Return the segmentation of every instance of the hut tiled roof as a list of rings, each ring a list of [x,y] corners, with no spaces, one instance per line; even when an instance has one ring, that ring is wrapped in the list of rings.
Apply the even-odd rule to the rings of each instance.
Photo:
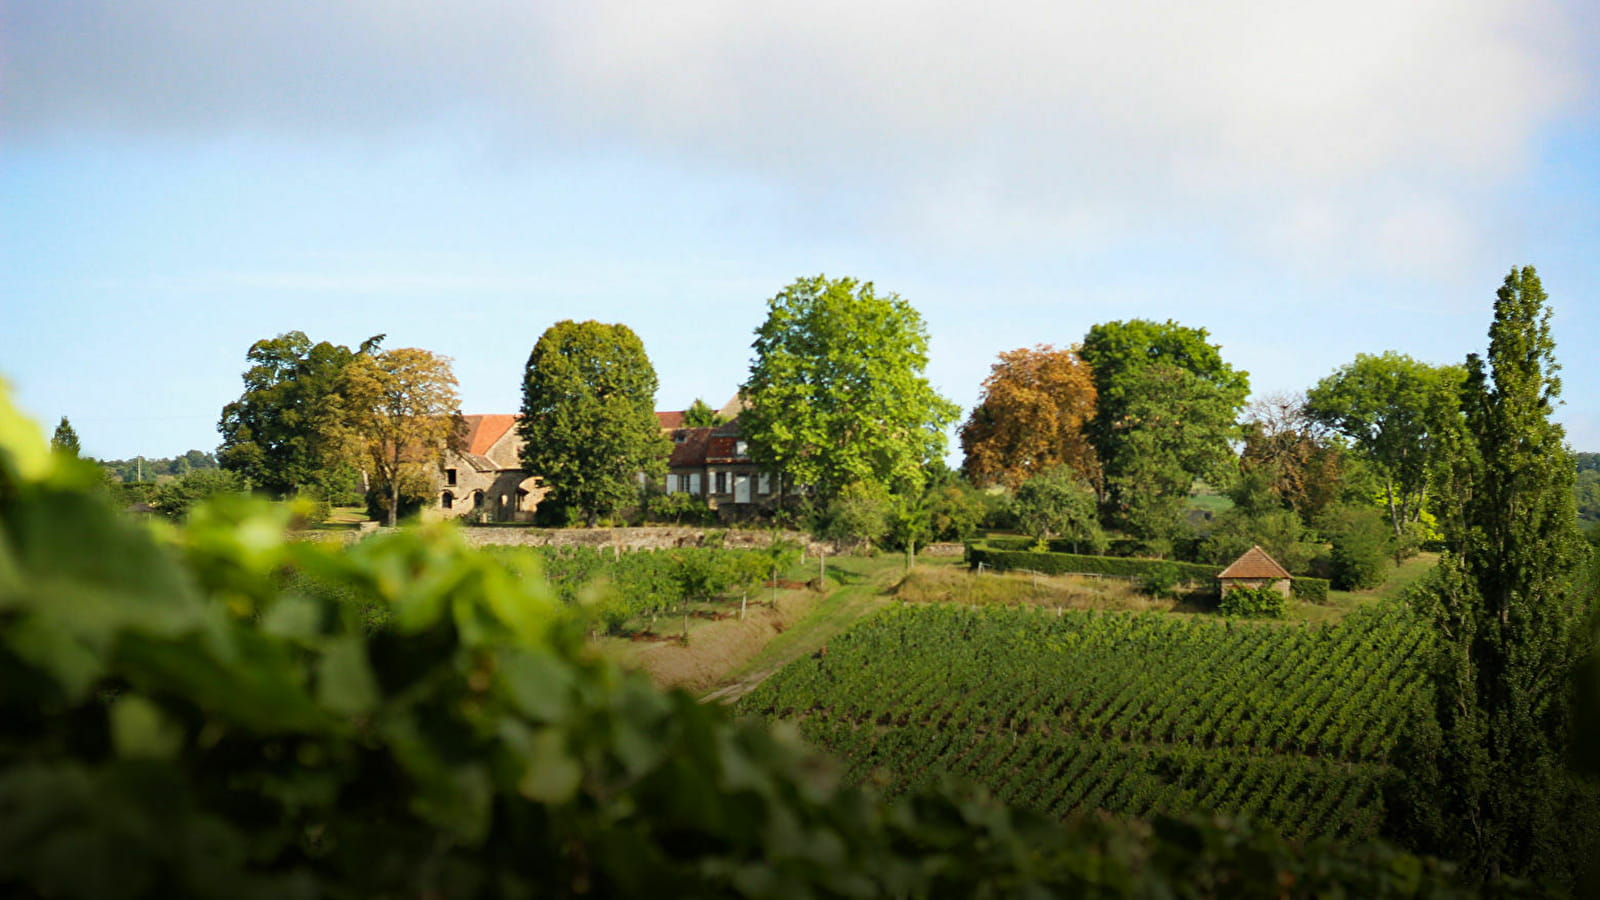
[[[1275,579],[1292,578],[1291,574],[1286,570],[1257,545],[1250,549],[1218,575],[1219,579],[1237,578],[1242,579]]]

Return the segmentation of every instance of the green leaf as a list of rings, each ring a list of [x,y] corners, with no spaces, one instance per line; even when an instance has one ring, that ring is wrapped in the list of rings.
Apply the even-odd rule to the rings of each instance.
[[[318,664],[317,699],[324,707],[341,715],[354,716],[369,713],[379,702],[380,692],[368,660],[365,641],[359,636],[353,635],[327,643]]]
[[[118,754],[125,758],[173,759],[183,745],[184,735],[182,726],[170,718],[155,704],[143,696],[134,694],[122,697],[113,704],[110,711],[110,721],[113,744]]]

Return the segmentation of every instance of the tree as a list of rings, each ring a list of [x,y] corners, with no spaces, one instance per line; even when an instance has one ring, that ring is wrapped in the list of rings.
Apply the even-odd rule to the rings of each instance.
[[[1110,523],[1140,538],[1149,550],[1165,550],[1180,526],[1183,504],[1195,480],[1222,473],[1235,459],[1228,443],[1237,435],[1236,417],[1248,393],[1248,375],[1222,360],[1218,347],[1207,342],[1207,331],[1175,324],[1135,320],[1093,325],[1079,352],[1093,373],[1098,403],[1087,433],[1098,455],[1104,478],[1103,508]]]
[[[1279,504],[1293,508],[1304,521],[1313,521],[1341,496],[1344,471],[1341,448],[1318,433],[1318,425],[1307,413],[1304,395],[1278,393],[1265,396],[1250,403],[1245,412],[1242,428],[1244,444],[1240,459],[1240,479],[1259,481]]]
[[[1546,296],[1532,267],[1513,269],[1496,295],[1487,360],[1468,356],[1459,417],[1444,435],[1448,461],[1438,499],[1448,550],[1416,601],[1433,618],[1440,640],[1432,672],[1437,730],[1425,732],[1407,761],[1411,791],[1399,808],[1418,810],[1412,822],[1426,848],[1461,860],[1484,873],[1571,877],[1573,860],[1564,853],[1576,793],[1563,765],[1570,724],[1566,695],[1577,660],[1588,601],[1581,590],[1587,552],[1577,526],[1573,497],[1574,463],[1561,426],[1550,419],[1561,388]]]
[[[1063,538],[1074,543],[1074,552],[1098,553],[1104,549],[1106,542],[1096,515],[1096,496],[1079,473],[1068,467],[1059,465],[1040,472],[1023,482],[1016,492],[1013,507],[1020,529],[1042,542],[1055,538]]]
[[[922,374],[927,364],[927,333],[921,317],[911,305],[893,293],[877,296],[873,284],[821,276],[800,279],[768,301],[768,317],[758,329],[750,375],[741,389],[746,404],[740,422],[754,461],[794,484],[812,490],[825,503],[847,485],[866,480],[904,493],[924,484],[923,464],[944,454],[945,430],[960,410],[936,392]]]
[[[725,424],[725,420],[717,411],[713,409],[701,398],[696,398],[684,414],[683,423],[685,427],[714,427]]]
[[[395,525],[400,510],[403,481],[422,477],[430,467],[437,468],[443,451],[459,438],[461,421],[455,380],[449,359],[415,347],[356,354],[345,366],[337,391],[342,398],[343,417],[340,427],[346,452],[362,459],[371,467],[375,491],[385,498],[388,525]]]
[[[1424,509],[1429,481],[1439,460],[1440,438],[1455,414],[1464,371],[1458,365],[1432,366],[1393,351],[1377,356],[1363,354],[1320,382],[1307,393],[1306,413],[1311,419],[1344,435],[1380,476],[1391,525],[1399,542],[1407,524],[1418,521]]]
[[[240,398],[224,406],[218,428],[224,438],[218,452],[220,467],[245,476],[252,484],[278,498],[292,494],[305,484],[326,488],[338,478],[345,411],[339,394],[345,369],[355,358],[372,354],[384,337],[380,335],[367,339],[357,351],[327,342],[312,343],[303,332],[293,331],[253,343],[246,355],[251,365],[242,376],[246,388]]]
[[[1389,560],[1394,544],[1394,537],[1382,513],[1371,505],[1339,505],[1327,509],[1317,522],[1318,530],[1331,544],[1331,581],[1334,588],[1340,590],[1358,590],[1376,587],[1382,583],[1389,567]]]
[[[662,435],[653,411],[658,380],[640,339],[627,325],[564,321],[554,324],[542,334],[531,353],[525,369],[522,414],[518,427],[524,442],[522,462],[530,473],[540,476],[553,489],[549,503],[579,511],[591,525],[635,498],[640,472],[650,481],[663,475],[671,444]]]
[[[80,444],[78,436],[66,416],[62,416],[51,438],[51,446],[54,451],[74,457],[80,456]]]
[[[968,478],[981,487],[999,483],[1014,490],[1027,478],[1054,466],[1066,465],[1091,482],[1098,478],[1099,465],[1085,428],[1095,414],[1096,392],[1092,374],[1075,348],[1058,349],[1046,344],[1002,353],[982,386],[981,398],[961,430],[960,438],[965,457],[964,469]]]
[[[170,518],[181,520],[187,518],[190,511],[196,504],[222,494],[247,492],[249,485],[243,477],[232,471],[212,469],[195,469],[173,480],[164,482],[155,489],[152,507]]]

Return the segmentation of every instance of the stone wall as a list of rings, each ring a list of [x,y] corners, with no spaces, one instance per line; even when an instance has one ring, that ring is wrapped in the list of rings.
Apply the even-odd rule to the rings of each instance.
[[[818,541],[803,532],[731,529],[726,531],[691,527],[656,526],[623,528],[553,529],[488,525],[461,527],[460,532],[470,546],[559,546],[620,547],[623,551],[702,546],[708,535],[722,534],[721,546],[732,549],[764,549],[775,539],[786,540],[803,548],[807,556],[849,554],[854,548],[827,541]],[[950,557],[963,555],[964,549],[961,543],[936,543],[919,550],[918,556]],[[371,523],[363,523],[359,536],[390,530]],[[344,540],[357,540],[357,533],[340,534]]]

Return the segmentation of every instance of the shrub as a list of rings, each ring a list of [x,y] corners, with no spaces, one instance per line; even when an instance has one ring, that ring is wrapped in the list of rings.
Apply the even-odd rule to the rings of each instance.
[[[1291,583],[1291,593],[1295,598],[1312,603],[1327,603],[1330,582],[1326,579],[1307,576],[1296,576]]]
[[[1239,586],[1227,589],[1223,592],[1219,605],[1219,611],[1225,616],[1282,618],[1285,614],[1287,606],[1285,597],[1268,584],[1258,587]]]
[[[1347,506],[1332,509],[1319,524],[1331,543],[1330,560],[1333,587],[1343,590],[1359,590],[1375,587],[1383,582],[1394,546],[1393,532],[1380,513],[1373,509]]]
[[[829,503],[824,518],[823,537],[831,540],[861,544],[871,544],[881,539],[887,532],[890,503],[889,495],[881,487],[863,482],[856,482],[846,487]]]

